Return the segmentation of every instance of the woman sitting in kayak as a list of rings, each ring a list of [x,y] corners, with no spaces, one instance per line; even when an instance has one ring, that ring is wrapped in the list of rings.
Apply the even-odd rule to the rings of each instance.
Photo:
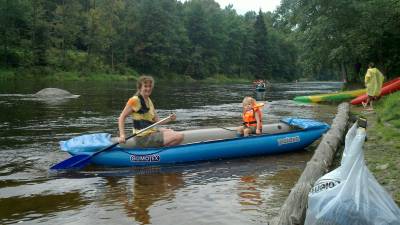
[[[145,128],[160,120],[156,112],[153,104],[150,98],[154,85],[154,79],[150,76],[140,76],[137,81],[137,91],[135,95],[129,99],[120,115],[118,119],[119,134],[119,143],[125,143],[126,139],[125,132],[125,121],[128,116],[131,115],[133,119],[134,128],[134,132]],[[172,130],[173,129],[159,128],[161,129],[151,128],[141,133],[136,136],[136,146],[141,147],[154,147],[171,146],[180,144],[183,139],[183,134]],[[172,115],[170,121],[176,120],[176,115]]]
[[[242,103],[243,105],[243,112],[242,116],[243,120],[243,125],[239,127],[238,126],[237,132],[238,130],[238,136],[242,135],[246,137],[250,134],[261,134],[262,132],[262,113],[261,109],[264,105],[263,103],[259,104],[258,105],[256,101],[254,98],[250,97],[245,97]]]

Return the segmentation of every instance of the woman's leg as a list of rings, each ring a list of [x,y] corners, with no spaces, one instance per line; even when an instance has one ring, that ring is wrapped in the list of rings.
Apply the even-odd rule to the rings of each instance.
[[[370,109],[373,110],[373,101],[376,99],[375,96],[371,96],[370,103]]]
[[[172,131],[174,130],[167,128],[159,128],[158,130],[161,132]]]
[[[163,134],[164,146],[172,146],[180,144],[183,140],[184,136],[183,133],[174,131],[170,129],[166,129],[162,131],[160,130],[162,133]]]
[[[241,137],[244,133],[244,128],[245,127],[241,126],[237,128],[237,137]]]
[[[249,128],[245,128],[244,131],[244,135],[242,136],[246,137],[251,133],[251,129]]]
[[[367,102],[362,102],[363,107],[366,108],[368,105],[370,101],[371,96],[368,95],[366,101]]]
[[[377,99],[376,98],[375,96],[368,96],[368,102],[366,104],[365,109],[368,110],[373,110],[373,101]],[[368,106],[369,103],[369,108]]]

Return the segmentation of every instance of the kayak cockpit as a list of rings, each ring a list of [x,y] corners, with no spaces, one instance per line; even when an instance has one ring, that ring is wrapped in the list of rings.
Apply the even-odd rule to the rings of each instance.
[[[220,140],[228,139],[232,139],[237,137],[237,133],[236,128],[238,127],[220,127],[216,128],[199,129],[180,131],[184,134],[184,138],[181,145],[202,142]],[[263,125],[262,134],[271,134],[284,133],[302,129],[295,126],[291,126],[282,122],[274,124]],[[124,144],[118,145],[123,148],[135,148],[136,142],[135,138],[131,138]],[[116,143],[117,138],[112,138],[113,143]]]

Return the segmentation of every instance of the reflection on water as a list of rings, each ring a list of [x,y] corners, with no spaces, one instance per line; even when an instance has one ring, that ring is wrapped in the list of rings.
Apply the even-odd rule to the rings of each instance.
[[[16,222],[16,221],[33,220],[51,216],[51,214],[58,211],[77,210],[87,204],[87,200],[86,200],[81,197],[79,192],[74,192],[70,193],[64,193],[61,195],[54,195],[50,194],[46,195],[36,195],[24,197],[20,197],[0,198],[0,218],[5,221],[0,221],[5,223],[13,221]]]
[[[170,201],[175,198],[174,193],[175,190],[183,186],[183,180],[181,174],[139,174],[130,179],[125,179],[121,181],[120,178],[110,177],[106,177],[107,182],[105,186],[111,190],[107,190],[106,202],[109,198],[113,200],[118,204],[122,204],[127,216],[131,218],[135,221],[141,224],[150,224],[151,219],[150,212],[150,208],[158,202],[162,200],[166,201]],[[128,185],[124,180],[133,180],[133,185]]]
[[[268,100],[266,98],[266,92],[257,92],[256,90],[255,95],[255,99],[258,101],[264,101]]]
[[[239,198],[240,196],[239,203],[243,206],[249,206],[249,205],[253,206],[257,206],[262,204],[261,192],[257,186],[261,184],[258,184],[255,176],[249,175],[251,176],[244,176],[240,178],[240,182],[238,184],[238,191]]]
[[[0,224],[12,224],[22,222],[30,224],[220,224],[266,224],[276,214],[313,152],[308,151],[270,156],[148,168],[126,168],[108,169],[92,167],[82,171],[54,174],[47,172],[50,166],[69,156],[59,150],[58,142],[80,134],[102,132],[117,133],[117,118],[126,101],[134,92],[134,82],[97,83],[85,82],[78,83],[66,82],[57,84],[36,82],[28,83],[15,82],[0,84]],[[237,126],[241,124],[241,102],[244,96],[253,96],[259,101],[267,101],[263,112],[266,123],[273,123],[285,116],[314,118],[330,123],[336,111],[336,105],[321,105],[297,103],[290,100],[297,94],[305,95],[339,90],[342,83],[326,82],[318,83],[286,83],[274,84],[264,92],[255,92],[251,84],[219,85],[171,85],[157,83],[153,95],[153,100],[161,117],[175,111],[179,120],[168,126],[178,130],[220,126],[220,127]],[[49,86],[61,88],[80,95],[79,98],[64,101],[46,102],[35,100],[32,96],[36,91]]]

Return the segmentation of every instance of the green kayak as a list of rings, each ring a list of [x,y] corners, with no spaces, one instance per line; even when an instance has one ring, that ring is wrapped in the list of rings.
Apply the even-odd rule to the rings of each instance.
[[[339,92],[326,94],[307,96],[298,96],[294,98],[295,101],[304,102],[311,102],[315,103],[322,102],[332,102],[345,101],[357,97],[366,93],[366,89],[358,89],[358,90]]]

